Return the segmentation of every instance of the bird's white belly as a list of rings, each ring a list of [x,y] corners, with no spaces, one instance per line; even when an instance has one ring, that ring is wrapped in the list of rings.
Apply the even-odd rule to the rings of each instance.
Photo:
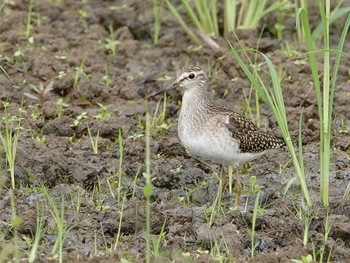
[[[220,136],[219,137],[217,132],[211,131],[206,130],[206,134],[197,130],[197,132],[190,132],[184,128],[181,129],[179,129],[179,136],[180,140],[183,145],[192,155],[204,158],[212,161],[219,164],[228,165],[236,165],[254,160],[263,154],[251,153],[241,153],[239,147],[239,142],[231,137],[229,133],[219,132]]]

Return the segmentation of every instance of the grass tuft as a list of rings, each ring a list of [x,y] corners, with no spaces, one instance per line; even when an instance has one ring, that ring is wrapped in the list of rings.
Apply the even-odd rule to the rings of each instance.
[[[303,164],[299,160],[296,153],[291,139],[283,96],[279,78],[278,74],[271,61],[267,56],[260,52],[255,50],[250,50],[260,54],[264,59],[268,67],[272,83],[272,88],[266,87],[262,80],[257,72],[251,72],[249,68],[245,64],[239,55],[237,50],[229,43],[232,53],[238,63],[252,84],[259,94],[262,99],[266,102],[272,111],[281,130],[282,135],[286,143],[289,153],[290,153],[295,170],[300,183],[303,196],[309,208],[312,204],[309,192],[307,186],[305,175],[303,172]],[[254,71],[257,69],[253,68]]]

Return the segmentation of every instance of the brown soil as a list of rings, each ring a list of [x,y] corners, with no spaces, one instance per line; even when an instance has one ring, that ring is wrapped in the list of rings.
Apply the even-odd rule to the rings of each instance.
[[[215,100],[241,113],[247,113],[248,106],[245,99],[251,91],[249,82],[231,55],[224,38],[215,39],[220,46],[217,51],[203,43],[203,47],[196,49],[170,13],[163,11],[159,45],[152,45],[152,1],[87,1],[65,0],[62,5],[43,0],[34,1],[31,32],[27,38],[25,33],[29,1],[15,0],[6,5],[1,11],[0,28],[0,64],[10,77],[0,74],[0,100],[11,102],[8,110],[11,116],[22,114],[22,128],[18,144],[15,172],[16,188],[14,192],[16,212],[24,220],[18,229],[18,245],[24,256],[32,249],[29,240],[35,236],[38,213],[43,213],[44,232],[39,246],[37,262],[56,262],[50,255],[57,233],[55,217],[39,186],[44,185],[60,210],[63,197],[65,226],[70,229],[64,241],[64,262],[118,262],[123,258],[133,262],[142,262],[145,258],[145,199],[143,193],[145,165],[145,151],[144,132],[146,105],[145,97],[168,84],[177,70],[187,64],[197,64],[210,69],[211,92]],[[156,242],[163,231],[158,254],[153,262],[214,262],[224,255],[223,263],[235,260],[239,262],[287,262],[313,253],[313,246],[318,253],[322,246],[332,262],[350,262],[350,200],[342,198],[350,178],[349,145],[350,140],[349,129],[350,118],[349,59],[344,58],[340,66],[335,95],[330,183],[330,230],[328,240],[324,242],[325,224],[327,212],[319,202],[319,129],[317,104],[311,82],[311,73],[304,47],[296,45],[293,19],[287,19],[282,42],[274,37],[270,18],[259,41],[260,30],[236,32],[245,47],[256,48],[266,54],[283,75],[282,82],[290,128],[296,139],[300,114],[303,107],[303,137],[307,180],[314,204],[310,216],[309,243],[304,247],[302,242],[304,222],[299,213],[305,213],[299,183],[295,179],[285,196],[284,189],[296,174],[287,154],[271,154],[241,169],[245,188],[239,209],[231,210],[234,196],[226,190],[222,196],[221,205],[210,226],[209,221],[211,209],[218,192],[218,172],[221,168],[194,158],[185,151],[177,138],[176,125],[181,96],[179,89],[169,92],[165,122],[152,128],[151,157],[153,184],[151,223],[152,237]],[[11,183],[8,178],[0,191],[0,215],[1,251],[14,238],[10,193]],[[261,205],[256,224],[256,245],[254,258],[250,257],[251,246],[250,231],[252,223],[255,194],[250,192],[250,176],[257,176],[257,185],[261,190]],[[261,101],[261,127],[279,134],[278,128],[271,112]],[[54,80],[53,90],[46,95],[43,105],[24,94],[36,95],[30,85],[45,85]],[[332,25],[332,40],[335,46],[341,32],[343,20]],[[88,125],[93,136],[99,133],[98,154],[94,154],[88,134]],[[8,177],[5,156],[2,152],[1,177]],[[286,56],[286,42],[301,55]],[[150,113],[154,114],[159,97],[149,100]],[[269,81],[267,65],[262,65],[260,71],[268,85]],[[59,116],[56,101],[61,98],[66,105]],[[118,176],[121,172],[122,180],[119,190],[125,199],[118,202]],[[118,40],[116,55],[106,46]],[[118,140],[119,130],[122,136],[123,152],[121,157]],[[83,71],[75,84],[74,78],[80,67]],[[318,22],[317,13],[311,13],[313,24]],[[236,47],[240,46],[232,36],[229,41]],[[346,42],[345,53],[350,51],[350,42]],[[121,232],[118,244],[115,248],[119,227]],[[86,116],[73,124],[84,111]],[[251,100],[250,105],[254,111],[255,101]],[[122,171],[118,167],[122,157]]]

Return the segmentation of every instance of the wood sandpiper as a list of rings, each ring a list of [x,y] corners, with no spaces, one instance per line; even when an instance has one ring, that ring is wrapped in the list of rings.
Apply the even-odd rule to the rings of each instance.
[[[178,71],[174,83],[158,92],[153,96],[177,87],[183,88],[184,90],[178,124],[178,135],[183,146],[193,155],[207,159],[219,164],[237,167],[243,163],[249,162],[260,157],[270,150],[284,150],[286,145],[284,140],[273,135],[260,130],[250,121],[246,119],[239,114],[223,106],[216,104],[210,100],[207,92],[208,84],[208,79],[203,69],[198,66],[188,66]],[[239,176],[237,176],[236,191],[239,199],[240,187]]]

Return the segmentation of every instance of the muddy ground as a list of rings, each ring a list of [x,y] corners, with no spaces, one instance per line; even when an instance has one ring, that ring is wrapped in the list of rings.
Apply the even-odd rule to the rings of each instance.
[[[65,226],[69,229],[63,247],[64,262],[117,262],[125,258],[131,262],[142,262],[145,257],[145,199],[143,193],[145,165],[145,128],[146,96],[169,84],[178,69],[189,64],[199,64],[209,72],[211,94],[215,100],[249,117],[249,108],[255,121],[255,101],[246,99],[251,92],[250,83],[229,52],[226,39],[217,38],[220,49],[212,49],[204,41],[202,47],[194,46],[172,15],[164,9],[161,15],[162,22],[159,43],[155,46],[152,42],[153,21],[151,1],[92,1],[65,0],[63,5],[46,0],[35,0],[31,15],[31,28],[27,28],[29,1],[14,0],[0,5],[0,64],[8,75],[0,73],[0,94],[2,102],[9,101],[9,116],[22,116],[15,168],[16,189],[14,193],[16,212],[23,220],[18,229],[18,245],[22,258],[27,258],[36,230],[38,216],[43,218],[43,232],[35,262],[56,262],[51,251],[57,236],[56,222],[47,199],[41,189],[45,188],[60,210],[63,197]],[[287,262],[313,253],[313,246],[317,255],[324,247],[324,258],[330,257],[331,262],[350,262],[350,200],[342,198],[350,178],[349,157],[350,90],[349,75],[350,60],[344,57],[340,66],[335,95],[333,126],[329,218],[331,227],[328,240],[324,241],[326,211],[319,202],[319,127],[317,106],[304,46],[296,41],[294,18],[286,15],[284,22],[283,40],[277,40],[273,28],[275,21],[272,16],[266,19],[264,29],[236,32],[244,47],[257,48],[269,57],[280,72],[291,132],[296,140],[300,112],[303,107],[303,138],[307,181],[314,204],[310,215],[309,243],[303,247],[303,236],[305,207],[297,180],[293,181],[285,195],[286,186],[296,176],[288,153],[271,154],[241,168],[240,173],[245,184],[240,207],[232,209],[234,197],[226,188],[221,199],[221,207],[210,221],[211,209],[218,192],[220,167],[192,157],[182,147],[177,136],[177,116],[181,103],[181,90],[170,91],[167,99],[165,120],[156,120],[151,130],[151,167],[154,189],[152,197],[151,230],[154,241],[161,240],[155,262],[268,262]],[[4,152],[2,149],[0,204],[1,261],[7,259],[6,251],[11,251],[14,234],[11,222],[10,181]],[[256,189],[261,189],[261,204],[256,223],[256,245],[254,258],[250,258],[251,244],[250,233]],[[261,128],[279,134],[275,119],[266,105],[260,102]],[[41,102],[32,98],[37,95],[31,86],[48,85],[53,80],[53,88]],[[336,46],[344,22],[343,18],[332,25],[332,45]],[[157,117],[163,108],[163,101],[159,105],[160,111],[156,113],[156,106],[162,96],[149,99],[150,114]],[[87,126],[94,137],[99,134],[97,155],[92,149]],[[310,21],[314,27],[319,19],[315,7],[310,13]],[[266,65],[260,64],[260,72],[269,85],[269,79]],[[251,176],[257,176],[256,187],[251,191]],[[230,42],[238,48],[238,41],[231,35]],[[347,40],[345,52],[350,53],[350,44]],[[294,53],[288,55],[287,42]],[[118,188],[119,174],[122,182]],[[4,108],[2,104],[1,113],[4,117]]]

